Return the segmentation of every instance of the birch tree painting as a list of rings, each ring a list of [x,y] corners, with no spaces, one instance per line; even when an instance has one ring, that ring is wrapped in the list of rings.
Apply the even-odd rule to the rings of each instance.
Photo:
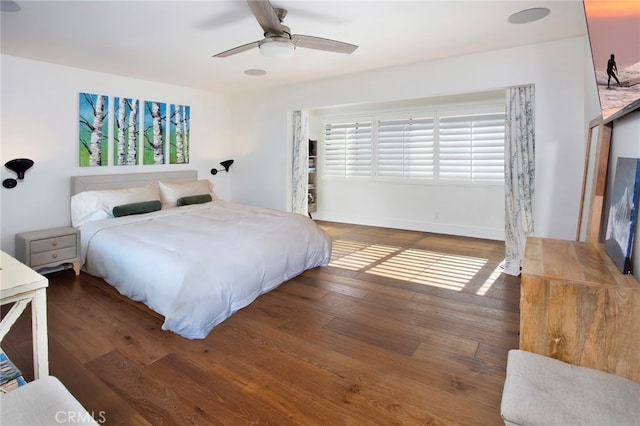
[[[190,129],[190,107],[183,105],[171,105],[169,140],[169,154],[170,164],[182,164],[189,163],[189,151]]]
[[[138,117],[139,101],[135,99],[116,97],[114,99],[114,114],[116,125],[116,133],[114,139],[114,165],[137,165],[139,133]]]
[[[166,120],[166,104],[157,102],[145,101],[144,106],[144,137],[143,160],[143,165],[154,164],[164,164],[165,160],[164,156],[165,146]]]
[[[91,94],[87,93],[79,93],[79,163],[81,167],[90,166],[100,166],[107,165],[108,147],[108,113],[108,97],[104,95]]]

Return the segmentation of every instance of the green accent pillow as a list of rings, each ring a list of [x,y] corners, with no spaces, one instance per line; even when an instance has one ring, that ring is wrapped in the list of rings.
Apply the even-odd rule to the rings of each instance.
[[[177,206],[181,206],[195,204],[200,204],[212,201],[212,198],[210,194],[203,194],[199,195],[188,196],[182,197],[177,200]]]
[[[115,206],[112,212],[114,217],[118,217],[132,215],[141,214],[161,210],[161,202],[158,200],[154,200],[152,201],[139,202]]]

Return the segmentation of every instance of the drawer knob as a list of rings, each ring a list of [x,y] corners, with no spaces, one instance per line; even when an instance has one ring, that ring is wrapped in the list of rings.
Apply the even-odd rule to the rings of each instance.
[[[53,241],[52,244],[52,246],[56,247],[58,244],[58,242],[57,241]]]
[[[55,253],[51,256],[55,259],[57,259],[58,255],[59,254],[55,254]]]

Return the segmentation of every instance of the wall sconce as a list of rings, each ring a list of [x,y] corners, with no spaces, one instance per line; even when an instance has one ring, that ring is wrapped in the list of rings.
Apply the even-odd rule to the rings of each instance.
[[[225,172],[229,172],[229,168],[234,162],[233,158],[228,160],[223,161],[219,164],[223,166]],[[212,175],[216,175],[220,170],[213,168],[215,169],[211,169],[211,173]]]
[[[25,171],[32,167],[34,163],[34,161],[30,159],[23,158],[19,158],[8,161],[4,166],[11,170],[17,174],[17,179],[19,180],[23,180]],[[6,188],[13,188],[17,186],[18,182],[17,180],[12,178],[9,178],[4,180],[2,184]]]

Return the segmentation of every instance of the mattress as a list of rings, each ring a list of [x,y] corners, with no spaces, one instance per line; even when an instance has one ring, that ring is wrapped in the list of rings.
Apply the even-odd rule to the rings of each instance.
[[[216,200],[212,202],[166,209],[149,213],[90,221],[80,225],[83,270],[106,281],[124,295],[147,306],[165,318],[162,328],[190,339],[205,338],[212,328],[258,297],[308,269],[329,264],[331,249],[331,238],[315,222],[303,215]]]

